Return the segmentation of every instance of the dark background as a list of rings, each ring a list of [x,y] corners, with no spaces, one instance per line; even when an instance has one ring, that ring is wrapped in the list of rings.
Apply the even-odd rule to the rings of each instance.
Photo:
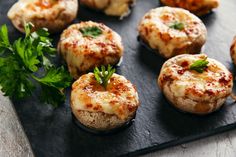
[[[80,129],[72,122],[71,111],[69,105],[69,89],[67,92],[68,98],[65,104],[54,110],[51,106],[41,104],[37,98],[37,93],[30,99],[18,102],[13,102],[19,118],[28,137],[36,157],[55,157],[100,156],[107,157],[143,154],[144,153],[182,143],[231,129],[235,128],[236,124],[236,107],[232,100],[228,99],[224,107],[218,111],[207,116],[196,116],[182,113],[171,107],[161,93],[157,86],[156,81],[158,75],[164,59],[143,47],[137,40],[137,25],[141,18],[149,9],[158,7],[160,4],[158,0],[138,0],[136,5],[133,9],[131,15],[127,17],[122,21],[114,17],[109,17],[81,6],[75,23],[81,21],[91,20],[104,23],[116,31],[122,36],[125,49],[124,61],[118,69],[118,73],[123,75],[136,85],[138,89],[141,105],[137,112],[135,122],[129,127],[115,134],[103,136],[95,135],[85,132]],[[206,53],[210,57],[219,60],[233,72],[234,68],[229,55],[229,48],[234,35],[236,35],[236,2],[233,0],[223,0],[216,11],[201,18],[208,28],[208,36],[206,45],[202,52]],[[22,35],[11,24],[6,15],[8,10],[16,0],[0,0],[0,25],[7,23],[9,30],[11,39],[13,40]],[[58,40],[59,34],[51,36],[55,39],[55,44]]]

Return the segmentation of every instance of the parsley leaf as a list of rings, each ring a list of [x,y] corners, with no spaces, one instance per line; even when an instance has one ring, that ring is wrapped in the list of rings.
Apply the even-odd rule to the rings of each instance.
[[[41,86],[43,93],[42,91],[41,96],[40,98],[42,102],[45,102],[52,105],[52,106],[57,107],[61,104],[64,103],[65,99],[66,98],[64,93],[62,89],[61,91],[53,87],[41,84]]]
[[[40,78],[39,78],[35,76],[33,76],[33,78],[42,84],[53,87],[59,90],[61,90],[62,89],[70,86],[72,79],[72,78],[68,72],[68,70],[67,72],[63,66],[59,68],[52,67],[48,70],[44,77]]]
[[[184,28],[184,24],[180,22],[176,22],[178,21],[175,22],[171,25],[168,27],[171,28],[178,30],[183,30]]]
[[[190,70],[194,70],[198,72],[199,73],[203,73],[204,69],[208,68],[207,67],[208,62],[209,63],[207,60],[207,57],[205,58],[204,59],[195,61],[192,65],[191,63]]]
[[[22,62],[23,62],[25,68],[33,72],[36,72],[38,70],[38,66],[37,66],[40,62],[36,53],[36,51],[32,51],[32,49],[28,47],[31,47],[31,43],[27,40],[22,40],[20,37],[19,39],[15,41],[14,45],[14,49],[16,53],[20,57]]]
[[[9,96],[13,99],[21,99],[25,97],[27,97],[31,95],[34,88],[34,86],[30,80],[29,79],[28,74],[26,71],[22,71],[22,70],[17,60],[12,56],[11,56],[4,58],[0,58],[0,84],[2,88],[1,89],[5,96]]]
[[[35,83],[39,83],[42,88],[42,92],[43,100],[48,103],[54,106],[58,106],[60,104],[65,101],[64,89],[70,86],[72,79],[68,72],[62,67],[58,68],[54,67],[50,60],[45,56],[55,54],[56,50],[52,45],[47,29],[40,29],[36,31],[32,31],[34,26],[30,23],[25,25],[25,37],[17,39],[13,44],[10,43],[8,35],[8,31],[6,25],[0,26],[0,88],[5,95],[13,99],[21,99],[26,97],[31,96],[35,88]],[[41,76],[36,77],[35,74],[41,74]],[[40,70],[41,66],[44,69]]]
[[[104,65],[101,66],[101,72],[98,67],[95,67],[94,71],[94,75],[97,82],[103,86],[105,89],[107,86],[109,81],[113,74],[116,70],[115,68],[111,68],[113,67],[109,65],[108,64],[107,71]]]
[[[95,26],[90,26],[92,27],[87,27],[79,29],[79,30],[83,35],[85,37],[90,37],[94,38],[102,34],[102,31],[99,27]]]
[[[48,36],[49,36],[49,34],[46,29],[40,29],[36,31],[32,32],[33,26],[31,23],[29,23],[25,25],[25,30],[26,34],[24,39],[20,38],[14,42],[12,51],[19,57],[19,61],[21,62],[25,69],[30,70],[28,71],[36,72],[43,65],[46,69],[52,65],[50,61],[46,56],[45,54],[51,54],[56,52],[56,49],[52,47],[51,40]]]
[[[31,31],[34,26],[32,23],[27,23],[24,25],[25,33],[26,37],[30,36],[31,32]]]
[[[64,67],[57,68],[53,67],[51,67],[47,72],[45,76],[41,78],[39,78],[33,75],[32,77],[37,81],[40,83],[42,90],[42,95],[41,95],[43,100],[48,103],[51,104],[56,107],[61,103],[65,101],[65,97],[63,91],[63,89],[68,87],[71,85],[72,79],[72,78],[68,72],[68,71],[65,70]]]
[[[8,34],[8,30],[6,25],[3,25],[0,29],[0,54],[4,53],[5,49],[7,49],[11,50],[12,49],[9,41]]]

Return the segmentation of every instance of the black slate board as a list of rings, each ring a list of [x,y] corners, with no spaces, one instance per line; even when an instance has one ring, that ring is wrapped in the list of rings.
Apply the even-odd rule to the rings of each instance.
[[[116,18],[106,16],[88,9],[81,7],[76,21],[84,20],[92,20],[105,23],[116,31],[122,36],[125,49],[124,61],[117,71],[132,81],[137,86],[141,102],[141,106],[138,110],[135,122],[129,127],[115,134],[103,136],[94,135],[81,130],[72,122],[72,118],[68,99],[65,104],[56,109],[40,104],[35,94],[32,99],[18,102],[13,102],[24,129],[28,137],[36,157],[54,157],[101,156],[105,157],[122,156],[133,156],[168,147],[214,134],[231,129],[236,128],[236,107],[229,98],[224,107],[220,110],[210,115],[201,117],[182,113],[171,107],[161,93],[156,84],[156,79],[164,60],[159,56],[142,47],[137,40],[137,32],[136,30],[138,22],[145,12],[152,8],[160,6],[158,0],[138,0],[137,4],[133,10],[130,16],[121,21]],[[208,38],[204,52],[213,58],[217,59],[223,63],[232,71],[234,70],[229,54],[229,47],[234,35],[236,35],[236,2],[233,0],[224,0],[216,11],[201,18],[208,28]],[[0,0],[0,25],[7,23],[10,29],[11,40],[23,35],[13,28],[6,16],[7,12],[10,7],[16,0]],[[58,40],[59,35],[54,35],[55,41]]]

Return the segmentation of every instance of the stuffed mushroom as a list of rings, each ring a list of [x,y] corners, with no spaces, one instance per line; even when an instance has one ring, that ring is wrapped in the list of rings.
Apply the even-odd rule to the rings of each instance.
[[[87,128],[98,131],[109,131],[121,127],[132,120],[135,116],[136,111],[139,105],[139,100],[137,91],[134,85],[123,76],[117,74],[113,74],[110,79],[106,87],[105,87],[98,83],[95,77],[95,73],[89,73],[84,75],[83,75],[72,85],[71,100],[71,105],[72,113],[81,124]]]
[[[121,41],[121,37],[114,31],[108,27],[101,23],[92,22],[91,20],[86,22],[82,22],[77,24],[73,24],[62,33],[58,46],[58,51],[67,63],[70,72],[72,76],[76,79],[80,76],[92,70],[97,66],[106,65],[110,64],[111,65],[116,65],[120,60],[123,55],[123,45]]]
[[[130,13],[130,8],[133,6],[136,1],[137,0],[80,0],[81,4],[93,9],[102,11],[107,15],[113,16],[117,16],[121,17],[121,19],[126,16]]]
[[[207,31],[205,26],[199,18],[192,14],[188,11],[180,8],[164,7],[153,9],[146,13],[142,19],[138,27],[140,39],[159,54],[165,58],[169,58],[181,54],[194,54],[199,53],[206,40]]]
[[[204,15],[208,13],[213,9],[218,7],[219,5],[219,0],[161,0],[161,2],[165,5],[173,7],[178,7],[186,9],[195,14],[199,16]]]
[[[230,52],[231,58],[235,66],[236,64],[236,35],[233,40],[230,48]]]
[[[43,28],[47,28],[52,33],[61,31],[76,18],[78,9],[78,1],[76,0],[20,0],[14,4],[9,11],[8,14],[9,19],[11,20],[13,24],[19,31],[24,32],[24,27],[25,23],[31,22],[35,27],[35,29]]]
[[[173,106],[182,111],[197,114],[207,114],[217,110],[223,105],[226,99],[232,92],[233,82],[232,75],[226,67],[222,64],[216,60],[209,58],[204,54],[194,55],[184,54],[172,58],[166,61],[163,66],[160,73],[157,81],[160,88],[165,96],[170,102]]]

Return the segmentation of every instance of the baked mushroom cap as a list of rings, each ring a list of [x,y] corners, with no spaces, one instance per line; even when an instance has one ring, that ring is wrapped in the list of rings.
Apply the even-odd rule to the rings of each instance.
[[[123,45],[121,41],[121,37],[115,32],[103,24],[90,21],[82,22],[77,24],[73,24],[62,33],[58,46],[58,50],[67,63],[70,72],[72,76],[76,79],[83,74],[94,69],[96,66],[99,67],[102,65],[109,65],[107,64],[113,65],[117,64],[120,60],[123,54]],[[92,29],[90,28],[94,29],[95,33],[100,32],[95,37],[83,34],[83,30],[88,29]]]
[[[195,14],[199,16],[204,15],[208,13],[213,9],[218,7],[219,5],[219,0],[161,0],[161,2],[165,5],[172,7],[178,7],[186,9]]]
[[[205,26],[199,18],[192,14],[188,11],[180,8],[164,7],[153,9],[146,13],[142,19],[138,27],[140,37],[142,41],[148,45],[158,53],[165,58],[169,58],[181,54],[194,54],[199,53],[206,40],[207,31]]]
[[[235,66],[236,64],[236,35],[233,40],[230,48],[230,52],[231,58]]]
[[[12,22],[13,24],[19,31],[24,32],[24,25],[29,22],[33,23],[35,27],[35,29],[43,28],[43,27],[48,29],[52,33],[61,31],[76,18],[78,10],[78,1],[76,0],[20,0],[14,4],[11,8],[8,13],[8,17]]]
[[[139,105],[138,93],[132,83],[122,76],[117,74],[113,74],[107,87],[105,88],[99,84],[97,82],[93,73],[89,73],[84,75],[83,75],[72,85],[71,100],[71,108],[73,113],[80,123],[81,123],[87,127],[97,130],[108,130],[116,128],[121,126],[127,122],[134,118],[137,109]]]
[[[115,16],[120,16],[122,18],[126,16],[130,13],[130,9],[132,5],[137,1],[135,0],[81,0],[80,2],[81,4],[93,9],[103,11],[106,15]]]
[[[187,112],[198,114],[207,114],[212,112],[218,109],[222,106],[226,99],[231,93],[233,84],[232,74],[228,71],[226,67],[219,62],[213,59],[209,58],[206,59],[207,56],[203,54],[195,55],[184,54],[172,58],[166,61],[163,66],[159,75],[158,80],[158,84],[160,88],[163,92],[165,96],[174,106],[180,110]],[[194,70],[190,70],[192,65],[198,60],[204,60],[209,62],[204,70],[200,73]]]

